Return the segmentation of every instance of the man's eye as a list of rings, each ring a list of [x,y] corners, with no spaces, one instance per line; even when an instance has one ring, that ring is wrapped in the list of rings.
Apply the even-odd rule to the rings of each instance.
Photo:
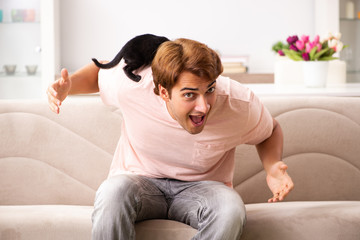
[[[207,92],[209,93],[213,93],[215,91],[215,87],[211,87],[210,90],[209,88]]]
[[[184,96],[186,98],[191,98],[195,95],[192,93],[185,93]]]

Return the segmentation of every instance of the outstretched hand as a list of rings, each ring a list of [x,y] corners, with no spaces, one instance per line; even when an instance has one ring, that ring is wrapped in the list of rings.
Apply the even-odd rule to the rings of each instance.
[[[269,170],[267,174],[266,180],[269,187],[273,194],[272,198],[268,199],[268,202],[275,202],[282,201],[294,187],[292,180],[286,171],[288,167],[286,164],[280,161],[280,162],[275,163]]]
[[[69,77],[68,71],[66,69],[62,69],[61,74],[61,78],[52,83],[47,89],[48,101],[50,109],[55,113],[59,114],[60,108],[60,107],[62,103],[68,95],[71,88],[71,81]]]

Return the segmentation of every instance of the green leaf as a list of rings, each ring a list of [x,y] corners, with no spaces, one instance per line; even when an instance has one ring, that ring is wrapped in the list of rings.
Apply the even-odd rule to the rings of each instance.
[[[309,54],[310,60],[310,61],[314,61],[315,59],[315,54],[318,48],[316,45],[315,47],[313,47]]]
[[[278,50],[281,50],[283,46],[282,42],[278,41],[280,42],[275,43],[272,47],[272,49],[274,52],[278,52]]]
[[[291,50],[283,49],[284,52],[286,56],[295,61],[302,61],[303,59],[300,52],[296,52],[296,51],[289,49]]]
[[[315,54],[314,59],[314,60],[318,59],[328,51],[331,49],[324,49],[319,52]]]
[[[272,47],[272,50],[277,53],[279,50],[287,49],[289,48],[288,44],[286,44],[280,41],[276,42]]]
[[[331,56],[336,52],[332,49],[330,49],[328,53],[325,55],[330,56]]]
[[[326,57],[330,57],[336,52],[332,49],[328,49],[328,51],[324,53],[324,54],[319,57],[321,58]]]
[[[317,60],[321,61],[328,61],[338,59],[337,57],[327,56],[323,57],[322,57]]]
[[[322,49],[327,49],[328,47],[328,41],[324,41],[322,45]]]

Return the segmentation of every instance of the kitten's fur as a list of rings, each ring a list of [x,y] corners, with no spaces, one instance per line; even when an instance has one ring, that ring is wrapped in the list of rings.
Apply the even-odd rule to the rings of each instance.
[[[92,60],[98,67],[107,69],[115,66],[124,58],[126,65],[123,69],[125,73],[128,77],[134,81],[138,82],[142,79],[140,75],[136,75],[132,72],[141,67],[150,65],[154,57],[159,46],[164,42],[169,41],[166,37],[157,36],[150,34],[146,34],[137,36],[130,40],[124,45],[120,51],[111,62],[104,64],[99,63],[94,57]]]

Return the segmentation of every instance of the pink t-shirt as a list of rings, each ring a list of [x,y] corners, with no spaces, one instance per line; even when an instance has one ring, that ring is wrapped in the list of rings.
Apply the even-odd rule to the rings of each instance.
[[[139,73],[142,78],[140,82],[135,82],[127,78],[123,70],[124,63],[122,61],[118,66],[107,70],[103,69],[99,70],[99,85],[101,97],[104,103],[119,108],[123,114],[122,133],[110,169],[109,177],[123,173],[129,173],[142,175],[155,178],[168,178],[186,181],[193,181],[212,180],[222,182],[229,186],[232,186],[235,146],[242,144],[256,144],[261,142],[271,135],[273,126],[272,117],[256,96],[247,88],[237,82],[225,77],[220,76],[217,80],[216,90],[217,98],[202,132],[198,134],[192,135],[182,128],[177,121],[172,118],[168,112],[164,101],[152,91],[154,87],[151,68],[146,68]]]

